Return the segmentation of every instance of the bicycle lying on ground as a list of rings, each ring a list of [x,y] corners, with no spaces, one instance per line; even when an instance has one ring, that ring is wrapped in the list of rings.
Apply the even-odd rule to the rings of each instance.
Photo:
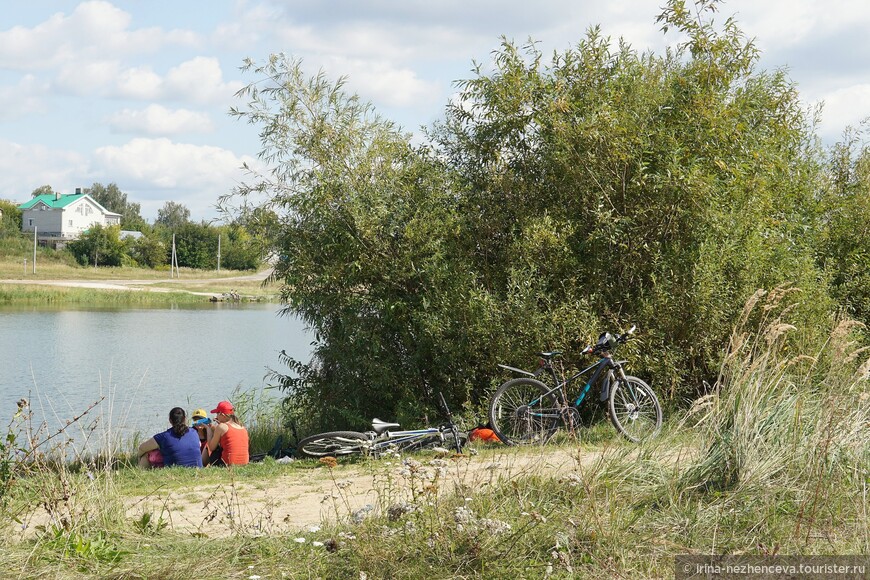
[[[662,420],[661,408],[654,392],[643,380],[625,374],[623,366],[626,361],[615,360],[611,357],[619,345],[624,344],[637,329],[633,325],[630,330],[620,336],[602,333],[596,343],[585,348],[581,354],[599,356],[601,360],[561,381],[552,361],[562,354],[558,351],[538,353],[541,359],[538,371],[530,372],[504,365],[499,367],[525,376],[507,381],[498,388],[492,398],[489,410],[490,423],[501,440],[509,444],[546,443],[561,425],[572,430],[580,424],[579,407],[593,386],[599,386],[601,403],[606,401],[609,418],[617,430],[628,439],[635,442],[654,437],[660,431]],[[592,375],[576,395],[569,398],[566,387],[593,370]],[[555,386],[549,386],[536,378],[545,373]]]
[[[303,456],[311,457],[342,456],[354,454],[368,454],[377,456],[389,451],[408,452],[439,447],[451,448],[459,454],[467,440],[467,434],[459,430],[452,417],[443,395],[439,393],[440,405],[448,421],[436,427],[413,430],[398,430],[401,424],[382,421],[376,418],[372,420],[372,430],[367,432],[342,431],[328,432],[310,436],[301,440],[297,448],[297,453]]]

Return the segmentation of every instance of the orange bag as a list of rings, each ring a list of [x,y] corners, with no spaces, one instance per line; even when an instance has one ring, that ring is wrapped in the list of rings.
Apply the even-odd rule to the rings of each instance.
[[[473,441],[478,440],[486,442],[493,442],[500,443],[500,440],[493,430],[485,427],[478,427],[469,432],[469,441]]]

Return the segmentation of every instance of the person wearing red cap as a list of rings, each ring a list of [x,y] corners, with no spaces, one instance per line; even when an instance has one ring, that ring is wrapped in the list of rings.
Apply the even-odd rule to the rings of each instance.
[[[249,437],[246,429],[235,415],[233,405],[228,401],[222,401],[210,412],[216,415],[216,421],[211,438],[202,450],[203,465],[246,465],[249,461]]]

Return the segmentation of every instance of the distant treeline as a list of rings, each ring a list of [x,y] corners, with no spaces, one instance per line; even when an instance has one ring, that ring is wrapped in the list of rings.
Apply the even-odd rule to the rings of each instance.
[[[158,268],[170,265],[174,235],[178,267],[213,269],[217,267],[219,236],[220,240],[220,266],[227,269],[249,270],[258,268],[264,261],[264,244],[257,237],[263,235],[259,213],[240,214],[228,224],[215,225],[204,221],[199,223],[190,221],[190,211],[182,204],[168,201],[159,212],[154,224],[147,223],[139,214],[139,205],[129,203],[125,194],[114,184],[105,187],[96,182],[93,187],[85,190],[107,209],[122,215],[121,225],[106,227],[96,224],[76,240],[67,244],[64,251],[70,253],[79,264],[95,266],[134,266]],[[0,200],[0,244],[6,246],[5,255],[16,249],[26,251],[29,241],[21,232],[22,212],[13,201]],[[33,191],[33,196],[52,191],[49,185]],[[141,237],[122,236],[122,231],[141,232]]]

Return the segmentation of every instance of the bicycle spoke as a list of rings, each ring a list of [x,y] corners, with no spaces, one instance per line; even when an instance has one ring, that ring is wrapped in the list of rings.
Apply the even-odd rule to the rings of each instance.
[[[661,411],[657,400],[651,389],[644,383],[638,379],[631,377],[626,380],[618,382],[614,387],[611,394],[610,405],[611,420],[619,431],[632,441],[639,441],[654,436],[661,427]]]
[[[535,380],[522,378],[509,381],[500,387],[493,399],[490,409],[490,420],[499,437],[507,442],[521,444],[545,442],[555,429],[558,414],[558,410],[554,408],[554,396],[546,395],[547,389],[543,384]]]

